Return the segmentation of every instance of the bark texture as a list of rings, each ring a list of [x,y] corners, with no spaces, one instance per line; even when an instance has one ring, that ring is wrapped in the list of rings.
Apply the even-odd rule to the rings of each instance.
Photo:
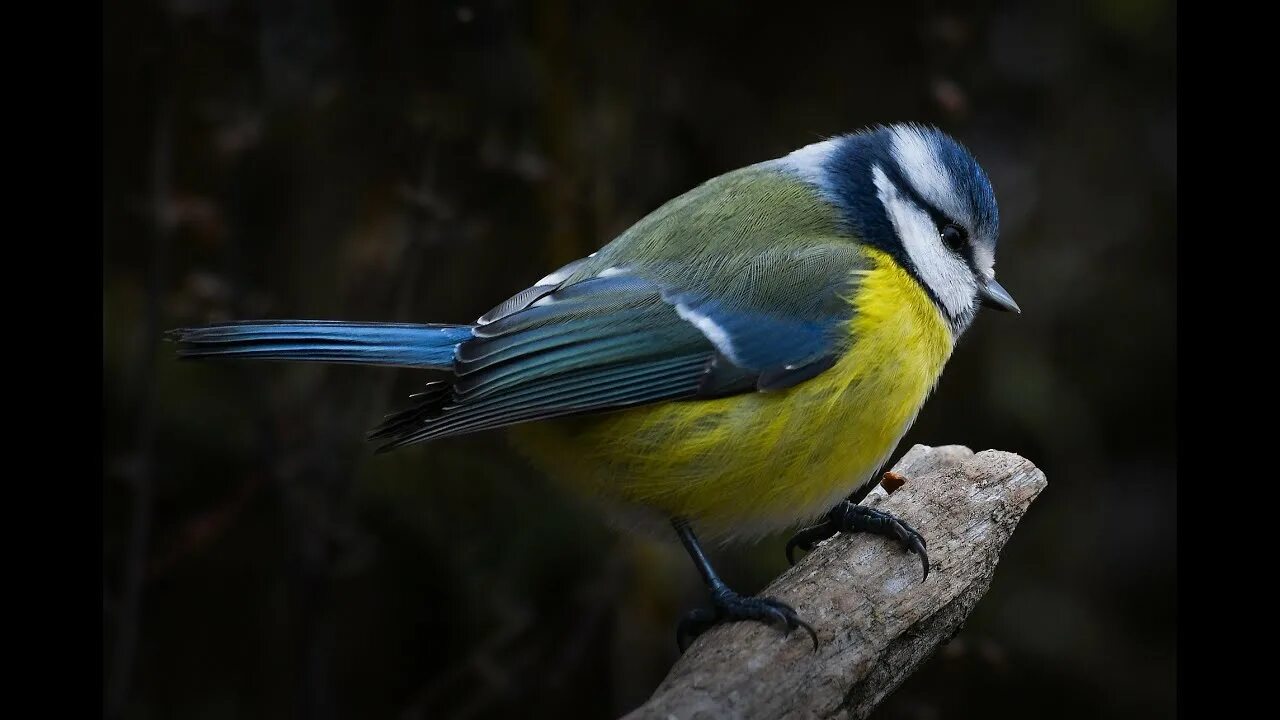
[[[799,630],[784,638],[778,629],[757,623],[737,623],[715,628],[694,642],[648,701],[627,716],[628,720],[648,719],[865,717],[942,644],[954,636],[990,585],[1001,550],[1035,498],[1047,485],[1045,475],[1028,460],[1012,453],[990,450],[976,453],[962,446],[927,447],[917,444],[892,469],[906,482],[888,494],[883,487],[898,485],[892,480],[873,491],[863,503],[891,512],[924,534],[931,562],[930,576],[922,583],[920,559],[888,539],[864,534],[837,536],[823,543],[761,592],[789,603],[818,631],[820,645],[815,653],[807,634]]]

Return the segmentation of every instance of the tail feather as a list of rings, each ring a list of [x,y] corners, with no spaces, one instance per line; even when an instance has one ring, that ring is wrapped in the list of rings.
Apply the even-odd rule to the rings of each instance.
[[[178,355],[183,358],[207,358],[211,357],[372,365],[444,369],[452,367],[456,345],[472,337],[472,326],[301,320],[235,322],[169,331],[168,337],[178,343]]]
[[[367,439],[372,440],[394,439],[415,432],[428,420],[441,415],[443,403],[449,398],[451,391],[449,383],[437,381],[428,384],[427,389],[412,396],[413,404],[409,407],[387,415],[379,426],[367,433]],[[392,448],[391,444],[380,446],[378,452],[384,452]]]

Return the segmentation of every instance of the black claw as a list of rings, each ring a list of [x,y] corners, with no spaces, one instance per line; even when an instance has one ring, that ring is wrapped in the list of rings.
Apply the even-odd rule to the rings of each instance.
[[[815,652],[818,646],[817,634],[813,626],[801,619],[791,606],[773,598],[745,597],[726,588],[712,595],[714,609],[701,608],[693,610],[686,614],[677,627],[677,643],[682,653],[686,650],[690,642],[714,626],[723,623],[743,621],[755,621],[781,627],[786,635],[796,628],[803,628],[811,637]]]
[[[898,539],[910,552],[918,554],[921,558],[923,569],[923,580],[927,579],[929,572],[929,561],[924,538],[917,531],[894,519],[895,530],[898,534]]]
[[[812,626],[800,618],[791,606],[772,598],[744,597],[728,588],[715,571],[686,519],[677,517],[672,520],[673,526],[710,591],[713,607],[694,610],[685,615],[677,627],[677,644],[683,654],[691,641],[715,625],[722,623],[748,620],[783,626],[786,636],[797,627],[803,627],[811,637],[816,652],[818,644],[817,634]],[[832,536],[833,530],[819,538],[815,535],[802,537],[798,543],[812,549],[814,540]],[[792,554],[788,546],[788,558]]]
[[[770,624],[778,625],[784,629],[784,634],[789,634],[791,629],[791,625],[789,617],[781,611],[774,607],[767,611],[771,619]]]
[[[821,524],[802,529],[793,536],[788,542],[785,549],[787,558],[790,565],[795,565],[794,552],[796,548],[809,552],[819,543],[839,533],[839,527],[829,519]]]
[[[779,601],[769,598],[764,598],[763,601],[777,609],[779,614],[784,619],[787,635],[791,631],[798,627],[805,629],[811,637],[815,652],[818,648],[818,639],[816,631],[811,625],[798,616],[798,614],[788,605]]]
[[[677,626],[677,643],[681,654],[685,651],[692,640],[716,624],[717,620],[715,611],[704,608],[697,608],[687,613]]]
[[[868,532],[894,538],[907,550],[920,556],[923,568],[923,579],[927,579],[929,572],[929,561],[926,549],[927,543],[923,535],[907,524],[886,512],[845,501],[832,510],[824,522],[800,531],[787,542],[786,551],[789,562],[794,565],[793,553],[797,547],[809,552],[818,543],[840,532]]]

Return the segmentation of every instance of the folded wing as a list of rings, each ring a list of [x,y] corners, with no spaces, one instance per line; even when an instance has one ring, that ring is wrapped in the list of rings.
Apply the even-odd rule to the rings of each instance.
[[[834,241],[791,252],[776,250],[726,260],[740,264],[727,274],[660,263],[601,267],[617,257],[571,264],[571,273],[555,273],[490,311],[457,348],[451,378],[431,384],[408,409],[389,416],[370,436],[387,442],[379,450],[538,419],[618,409],[662,401],[692,401],[744,392],[777,391],[812,377],[831,365],[843,349],[852,308],[847,301],[861,259],[854,247]]]

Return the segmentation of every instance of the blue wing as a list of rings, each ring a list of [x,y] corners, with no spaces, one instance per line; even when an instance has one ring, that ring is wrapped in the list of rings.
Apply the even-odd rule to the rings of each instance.
[[[471,337],[457,346],[452,379],[434,383],[407,409],[388,417],[370,438],[386,440],[383,451],[408,444],[543,418],[615,409],[661,401],[694,400],[744,392],[780,390],[809,378],[829,367],[842,350],[850,309],[842,294],[848,288],[831,277],[850,278],[854,257],[845,246],[834,246],[828,263],[813,262],[805,266],[822,272],[783,275],[784,289],[763,289],[749,271],[716,292],[693,278],[653,268],[630,270],[575,264],[588,277],[569,277],[556,284],[543,282],[516,295],[482,317]]]
[[[430,384],[410,408],[390,416],[371,436],[389,441],[384,448],[532,420],[674,400],[690,401],[739,393],[778,391],[806,381],[832,365],[850,341],[851,295],[868,260],[831,205],[805,181],[755,165],[708,181],[652,212],[599,251],[559,269],[486,313],[473,325],[412,325],[352,322],[266,321],[183,329],[172,333],[184,358],[218,357],[422,367],[449,372],[449,378]]]

